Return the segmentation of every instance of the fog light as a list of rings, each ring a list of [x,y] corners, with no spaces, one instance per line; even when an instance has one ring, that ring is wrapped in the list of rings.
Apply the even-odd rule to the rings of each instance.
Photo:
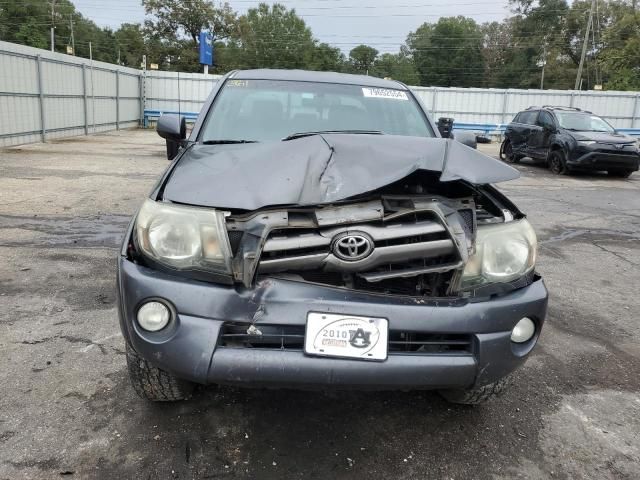
[[[171,315],[169,308],[161,302],[154,301],[150,301],[141,306],[137,314],[137,319],[140,326],[145,330],[154,332],[163,329],[169,322]]]
[[[533,321],[526,317],[520,320],[513,329],[511,336],[511,340],[516,343],[523,343],[531,339],[535,333],[535,325]]]

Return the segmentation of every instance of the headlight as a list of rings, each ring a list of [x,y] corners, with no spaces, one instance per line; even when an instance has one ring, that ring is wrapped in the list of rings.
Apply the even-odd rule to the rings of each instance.
[[[139,211],[136,222],[137,243],[144,254],[155,260],[172,268],[209,270],[227,274],[231,272],[230,264],[231,253],[225,226],[224,212],[208,208],[189,207],[152,201],[148,198]]]
[[[580,145],[584,146],[588,146],[592,145],[596,143],[596,141],[590,140],[581,140],[577,142]]]
[[[506,283],[517,279],[529,272],[534,268],[537,250],[537,239],[533,229],[527,219],[501,224],[495,224],[479,226],[476,241],[476,253],[469,258],[463,274],[462,283],[462,289],[490,283]]]

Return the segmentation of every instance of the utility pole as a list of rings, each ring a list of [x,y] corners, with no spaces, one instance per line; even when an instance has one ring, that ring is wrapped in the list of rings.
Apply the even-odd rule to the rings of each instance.
[[[541,77],[540,88],[542,91],[544,88],[544,78],[547,54],[546,53],[546,40],[543,46],[543,53],[542,58],[537,65],[542,67],[541,73]]]
[[[72,17],[70,14],[70,30],[71,36],[72,50],[74,57],[75,55],[75,42],[73,28],[73,24]]]
[[[581,80],[582,72],[586,55],[589,33],[592,25],[594,12],[596,1],[592,0],[585,34],[579,66],[574,88],[576,90],[581,89]]]
[[[51,41],[50,39],[51,52],[54,52],[55,46],[55,19],[54,21],[55,15],[55,9],[54,11],[55,4],[55,0],[51,0],[51,20],[52,24],[51,29]]]

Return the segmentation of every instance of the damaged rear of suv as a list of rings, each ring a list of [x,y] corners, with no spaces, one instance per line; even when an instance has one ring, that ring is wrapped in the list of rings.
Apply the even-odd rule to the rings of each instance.
[[[176,400],[188,397],[195,383],[308,388],[437,389],[451,402],[478,403],[503,390],[508,375],[524,362],[536,343],[545,318],[548,292],[535,270],[536,236],[523,214],[491,184],[517,178],[518,171],[457,142],[439,137],[423,106],[403,84],[374,78],[312,72],[257,70],[231,73],[220,81],[204,107],[188,142],[180,118],[162,117],[157,128],[161,135],[184,146],[133,220],[119,257],[118,292],[121,328],[126,339],[129,371],[136,392],[151,400]]]

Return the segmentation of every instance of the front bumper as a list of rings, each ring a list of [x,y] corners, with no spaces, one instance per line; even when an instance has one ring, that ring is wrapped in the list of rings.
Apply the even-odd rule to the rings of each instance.
[[[252,289],[204,283],[162,273],[133,263],[120,256],[117,285],[120,321],[123,335],[136,352],[155,365],[179,377],[205,384],[211,383],[274,386],[359,388],[364,389],[405,389],[465,388],[481,386],[498,380],[521,365],[535,344],[546,314],[547,292],[542,280],[538,279],[528,286],[502,296],[483,301],[449,300],[425,301],[413,298],[376,295],[292,281],[271,279],[260,282]],[[388,318],[390,330],[450,334],[471,334],[474,340],[473,352],[466,354],[390,354],[386,361],[378,362],[310,357],[299,351],[288,350],[218,347],[219,335],[225,321],[239,324],[305,326],[308,311],[315,311]],[[144,300],[155,297],[166,299],[176,308],[176,319],[162,331],[153,333],[141,330],[135,320],[137,309]],[[538,329],[534,339],[522,346],[510,342],[511,329],[524,315],[535,320]]]
[[[598,148],[594,149],[583,147],[576,150],[572,157],[568,159],[567,164],[568,166],[579,169],[586,169],[595,171],[613,169],[638,171],[640,162],[640,153],[631,150],[632,147],[625,147],[624,151],[613,149],[606,149]]]

